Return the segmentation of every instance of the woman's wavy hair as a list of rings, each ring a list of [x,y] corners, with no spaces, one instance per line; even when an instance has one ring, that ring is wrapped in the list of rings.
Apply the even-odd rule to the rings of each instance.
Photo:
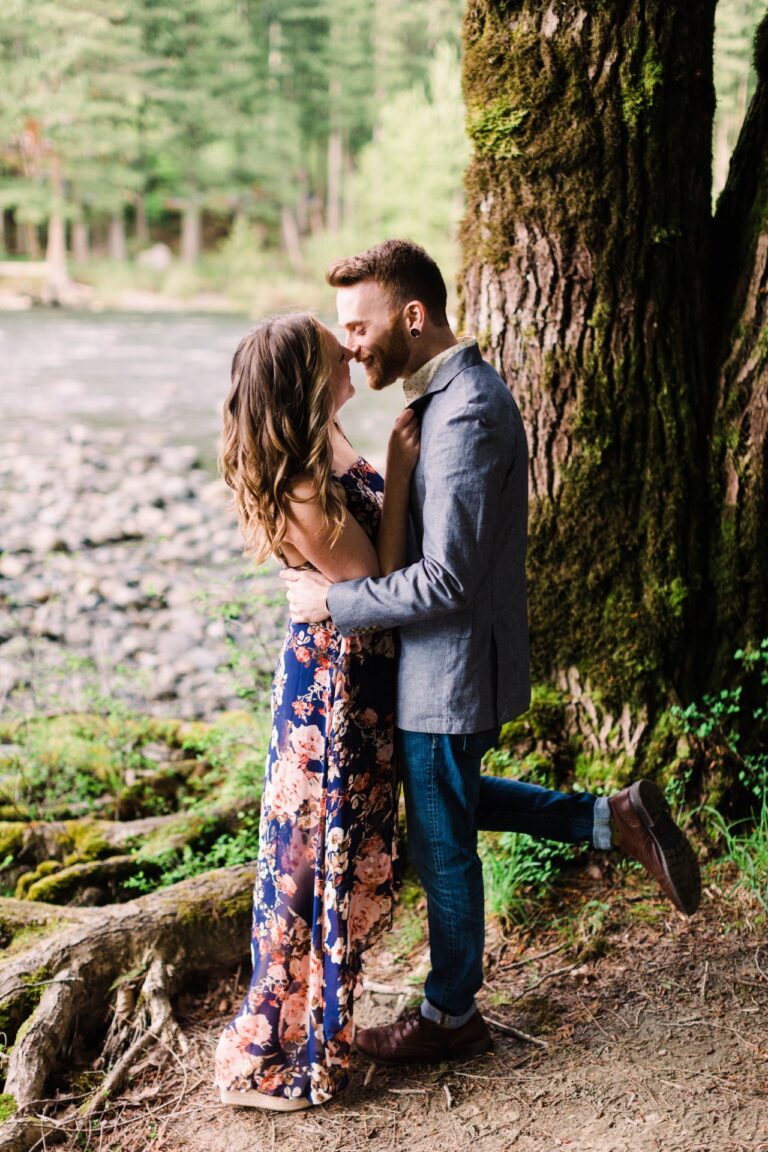
[[[230,390],[223,409],[223,442],[219,463],[221,475],[233,491],[235,507],[247,554],[260,563],[270,555],[278,556],[287,530],[287,503],[297,499],[290,490],[298,475],[310,477],[332,544],[337,539],[343,524],[344,504],[339,488],[333,483],[330,426],[334,414],[327,352],[321,325],[310,314],[291,314],[265,320],[244,337],[233,356]]]

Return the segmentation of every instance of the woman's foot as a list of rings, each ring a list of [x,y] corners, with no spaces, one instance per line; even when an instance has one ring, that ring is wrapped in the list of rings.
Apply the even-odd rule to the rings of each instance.
[[[225,1104],[284,1112],[290,1112],[302,1110],[311,1107],[311,1102],[305,1097],[285,1097],[265,1094],[253,1089],[242,1091],[221,1089],[221,1102]]]

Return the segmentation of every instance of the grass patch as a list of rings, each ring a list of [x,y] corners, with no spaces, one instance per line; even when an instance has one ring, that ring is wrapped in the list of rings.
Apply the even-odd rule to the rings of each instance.
[[[734,865],[737,871],[737,879],[731,886],[731,895],[736,888],[743,888],[756,898],[764,910],[768,913],[768,794],[764,792],[761,806],[756,818],[728,823],[716,809],[708,807],[702,810],[709,816],[711,825],[723,846],[726,861]]]
[[[12,1094],[6,1093],[0,1094],[0,1123],[10,1118],[17,1112],[18,1108],[15,1098]]]
[[[188,809],[207,803],[214,792],[219,800],[242,795],[259,798],[271,722],[266,711],[223,713],[214,723],[170,721],[114,709],[107,714],[77,713],[28,719],[15,727],[16,750],[0,780],[0,804],[6,823],[0,825],[0,856],[13,855],[18,821],[83,815],[92,811],[105,818],[130,819]]]
[[[502,832],[498,833],[483,833],[480,839],[480,854],[482,858],[487,911],[504,921],[517,924],[534,923],[541,913],[543,900],[552,895],[556,881],[566,864],[572,862],[580,853],[580,846],[535,839],[518,833]]]

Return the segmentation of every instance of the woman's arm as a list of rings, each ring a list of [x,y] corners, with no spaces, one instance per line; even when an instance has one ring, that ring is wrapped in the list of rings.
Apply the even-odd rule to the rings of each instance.
[[[384,577],[406,565],[408,517],[411,477],[418,459],[420,426],[417,416],[410,408],[406,408],[396,419],[389,441],[382,512],[376,543],[380,574]]]
[[[345,510],[342,530],[337,540],[331,545],[331,531],[325,522],[312,484],[307,478],[296,482],[293,486],[287,512],[288,526],[284,539],[330,581],[335,582],[368,576],[377,577],[381,574],[376,550],[363,529],[349,511]]]

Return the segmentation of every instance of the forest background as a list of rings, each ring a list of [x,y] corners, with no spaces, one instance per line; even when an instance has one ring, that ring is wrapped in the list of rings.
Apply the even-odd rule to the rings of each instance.
[[[459,60],[462,6],[458,0],[404,4],[391,0],[306,0],[288,5],[267,0],[191,0],[181,6],[150,0],[102,0],[97,4],[11,1],[4,9],[0,37],[5,93],[0,120],[0,203],[4,207],[2,243],[11,257],[48,258],[54,281],[65,277],[64,261],[74,274],[106,291],[110,283],[138,283],[185,296],[204,286],[223,292],[238,305],[258,312],[317,292],[329,254],[406,231],[430,248],[452,278],[456,265],[456,225],[462,211],[462,175],[468,156],[461,96]],[[164,276],[129,276],[121,265],[155,239],[168,243],[180,262]]]
[[[217,293],[252,314],[318,299],[328,259],[340,251],[355,251],[385,236],[408,235],[432,252],[453,288],[458,265],[457,226],[463,210],[463,176],[478,123],[465,123],[460,74],[462,0],[299,0],[286,4],[270,0],[188,0],[181,6],[160,0],[63,0],[7,0],[0,25],[0,60],[4,89],[0,118],[0,259],[22,262],[46,258],[49,295],[65,293],[70,276],[91,289],[74,300],[118,307],[126,290],[137,289],[190,299],[202,291]],[[715,72],[717,103],[714,142],[714,195],[725,184],[728,162],[756,83],[750,44],[763,7],[758,0],[722,0],[717,9]],[[169,245],[174,257],[139,260],[135,257],[156,241]],[[23,268],[4,268],[17,286],[25,284]]]
[[[250,316],[297,305],[330,309],[322,275],[329,259],[391,235],[410,235],[438,258],[453,293],[462,260],[457,231],[464,212],[465,318],[491,317],[477,327],[500,362],[536,329],[524,315],[508,341],[477,287],[487,268],[504,267],[505,234],[475,244],[483,180],[498,163],[506,189],[515,188],[518,129],[535,134],[533,100],[525,122],[488,90],[528,79],[485,66],[468,22],[475,101],[465,110],[461,87],[463,3],[458,0],[295,0],[184,0],[6,0],[0,20],[0,181],[3,413],[8,440],[0,461],[4,491],[0,566],[0,947],[0,1056],[8,1076],[0,1114],[11,1126],[8,1148],[30,1147],[47,1131],[96,1148],[112,1124],[110,1102],[127,1090],[140,1110],[151,1045],[178,1055],[187,1043],[177,1023],[186,978],[231,973],[226,993],[206,992],[205,1004],[234,1005],[231,975],[244,956],[265,747],[269,735],[268,688],[286,610],[273,573],[244,565],[215,464],[210,412],[200,421],[185,392],[199,378],[208,398],[221,395],[229,355]],[[693,612],[699,552],[681,553],[648,539],[608,536],[642,471],[600,471],[600,452],[637,438],[628,417],[617,432],[601,385],[632,383],[640,429],[666,380],[642,371],[618,342],[575,366],[598,389],[588,420],[576,421],[585,476],[608,510],[585,545],[594,578],[594,636],[542,628],[541,617],[568,609],[568,588],[553,564],[555,598],[535,597],[536,652],[585,673],[565,686],[538,673],[531,713],[508,727],[488,766],[543,783],[603,792],[625,784],[638,765],[658,779],[705,861],[705,894],[718,928],[701,945],[731,931],[737,940],[764,928],[768,899],[768,655],[760,572],[750,584],[749,623],[736,596],[714,643]],[[633,924],[611,923],[604,883],[594,896],[583,868],[574,891],[566,884],[576,851],[504,834],[482,841],[489,907],[509,930],[497,956],[551,930],[585,980],[624,930],[661,931],[663,913],[646,903],[631,868],[608,876],[635,900]],[[766,6],[748,0],[722,0],[717,6],[713,202],[726,182],[730,156],[757,85],[751,43]],[[664,68],[633,45],[634,59],[612,109],[635,144],[647,136]],[[418,890],[411,877],[385,968],[411,970],[424,936]],[[534,576],[548,566],[549,496],[560,482],[555,460],[532,532]],[[375,454],[397,402],[391,397],[351,428],[355,442]],[[685,484],[666,491],[662,473],[654,494],[685,522]],[[602,595],[604,585],[637,592],[640,612]],[[601,300],[583,330],[600,334],[613,315]],[[652,224],[650,246],[663,257],[675,233]],[[527,1044],[553,1021],[534,1011],[521,1034]],[[674,662],[695,632],[698,641],[680,678]],[[535,479],[553,464],[532,440]],[[690,462],[667,451],[674,482]],[[472,4],[491,24],[503,5]],[[610,22],[601,6],[595,21],[610,40]],[[153,1123],[138,1116],[137,1148]],[[611,631],[617,619],[627,624],[627,645]],[[65,372],[57,356],[66,343],[72,352]],[[748,532],[740,543],[759,569]],[[539,31],[520,46],[536,55]]]

